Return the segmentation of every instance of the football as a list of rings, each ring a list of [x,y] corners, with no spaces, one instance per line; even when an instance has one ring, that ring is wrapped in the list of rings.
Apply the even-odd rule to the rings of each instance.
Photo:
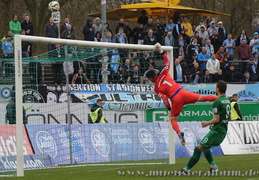
[[[49,10],[52,11],[59,11],[60,7],[59,3],[56,1],[51,1],[48,6]]]

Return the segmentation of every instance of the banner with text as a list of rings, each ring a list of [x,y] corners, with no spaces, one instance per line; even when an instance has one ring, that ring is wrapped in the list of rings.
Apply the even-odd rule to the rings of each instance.
[[[16,125],[0,125],[0,156],[15,156],[16,154]],[[25,128],[23,128],[23,142],[24,140],[23,149],[23,154],[25,155],[29,155],[34,154],[33,151],[31,144],[26,132]]]
[[[107,124],[91,124],[86,125],[78,124],[72,125],[72,158],[73,163],[89,163],[100,162],[123,161],[158,159],[164,159],[169,158],[168,123],[134,123],[122,124],[111,123]],[[54,163],[61,164],[68,164],[70,161],[70,155],[68,125],[26,125],[28,132],[33,147],[36,154],[46,153],[52,158]],[[199,123],[180,123],[181,128],[186,135],[187,146],[182,146],[179,141],[178,136],[175,136],[176,157],[189,157],[193,154],[194,147],[198,144],[201,139],[209,130],[208,128],[201,128]],[[216,147],[212,149],[213,155],[222,155],[222,151],[220,147]]]
[[[33,155],[25,155],[24,158],[24,166],[23,166],[25,170],[40,169],[46,168],[55,167],[56,165],[52,160],[49,155],[45,154],[41,154],[35,155],[35,154]],[[15,156],[0,156],[0,172],[12,171],[16,171],[17,169],[17,157]]]
[[[237,122],[230,122],[228,126],[228,131],[226,137],[222,143],[221,145],[224,155],[239,154],[252,154],[259,153],[259,122],[254,122],[256,121],[250,122],[241,122],[235,121]]]

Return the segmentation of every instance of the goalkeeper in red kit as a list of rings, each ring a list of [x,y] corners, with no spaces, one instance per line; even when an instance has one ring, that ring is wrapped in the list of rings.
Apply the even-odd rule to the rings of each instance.
[[[180,84],[176,83],[170,75],[169,72],[170,66],[170,62],[166,53],[163,52],[159,43],[155,44],[156,51],[160,52],[165,61],[164,63],[164,67],[158,76],[154,70],[150,70],[146,73],[146,77],[151,81],[154,82],[154,90],[159,97],[161,97],[164,102],[165,105],[170,112],[170,114],[171,124],[173,128],[178,135],[182,145],[185,145],[184,133],[182,132],[181,131],[178,122],[178,117],[181,111],[182,111],[182,107],[187,104],[192,104],[198,101],[213,101],[217,99],[219,97],[210,95],[206,96],[202,96],[202,95],[185,90]],[[169,99],[171,101],[171,105],[169,101]]]

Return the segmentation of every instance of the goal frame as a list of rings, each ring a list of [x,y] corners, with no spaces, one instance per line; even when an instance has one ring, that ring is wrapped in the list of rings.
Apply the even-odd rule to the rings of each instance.
[[[41,37],[37,36],[19,35],[14,35],[14,49],[15,71],[15,88],[16,94],[15,92],[16,108],[16,139],[17,161],[17,165],[16,176],[24,176],[24,169],[23,164],[24,160],[23,151],[23,122],[21,118],[23,115],[22,105],[23,103],[22,98],[23,100],[23,90],[22,85],[23,87],[22,78],[23,71],[22,64],[22,41],[44,43],[63,44],[68,45],[87,46],[91,47],[114,48],[123,49],[146,50],[150,50],[155,51],[155,45],[147,45],[125,44],[100,42],[98,42],[79,40],[72,40],[53,38]],[[169,159],[168,164],[175,164],[175,150],[174,131],[172,127],[169,121]],[[162,50],[167,51],[168,57],[169,55],[170,63],[173,65],[173,47],[171,46],[161,46]],[[170,74],[173,78],[173,67],[172,65],[170,70]]]

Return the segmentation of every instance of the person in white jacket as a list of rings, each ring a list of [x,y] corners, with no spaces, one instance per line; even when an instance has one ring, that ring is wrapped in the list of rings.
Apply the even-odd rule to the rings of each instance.
[[[214,76],[218,71],[220,68],[220,63],[218,59],[217,60],[214,52],[211,56],[211,59],[208,60],[206,66],[206,70],[208,70],[212,76],[213,78]]]

